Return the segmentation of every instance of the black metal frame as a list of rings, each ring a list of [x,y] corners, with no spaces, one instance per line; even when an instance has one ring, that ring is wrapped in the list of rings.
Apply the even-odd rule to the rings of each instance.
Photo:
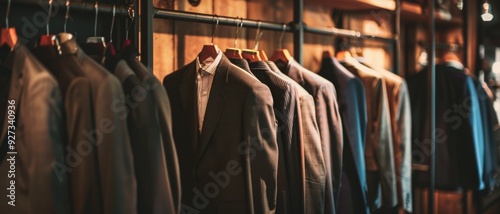
[[[92,2],[71,1],[69,6],[71,11],[95,13],[95,4],[96,3]],[[40,6],[39,2],[34,1],[30,0],[11,0],[11,5],[17,5],[21,6],[38,8]],[[109,14],[113,14],[113,5],[107,4],[99,3],[98,7],[99,13]],[[117,5],[116,8],[116,13],[115,11],[116,16],[128,16],[128,7],[125,7]],[[64,11],[66,10],[65,0],[64,2],[58,1],[53,1],[52,5],[56,5],[60,6],[61,10]],[[7,0],[1,0],[2,5],[7,3]],[[48,0],[47,1],[48,6]]]

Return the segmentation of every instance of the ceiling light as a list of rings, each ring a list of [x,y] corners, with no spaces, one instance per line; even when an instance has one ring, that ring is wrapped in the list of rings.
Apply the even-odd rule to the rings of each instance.
[[[486,1],[483,5],[483,14],[481,16],[482,20],[486,22],[487,22],[491,21],[494,17],[491,13],[491,5],[487,2]]]

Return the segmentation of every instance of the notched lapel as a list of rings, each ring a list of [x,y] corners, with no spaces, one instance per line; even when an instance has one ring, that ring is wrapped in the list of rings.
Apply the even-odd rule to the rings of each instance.
[[[209,140],[213,133],[219,119],[222,113],[223,108],[226,100],[227,94],[225,87],[227,83],[226,81],[228,73],[228,60],[223,57],[216,71],[209,98],[207,105],[202,131],[201,135],[200,144],[201,149],[198,150],[197,161],[201,161],[203,155],[209,147]]]

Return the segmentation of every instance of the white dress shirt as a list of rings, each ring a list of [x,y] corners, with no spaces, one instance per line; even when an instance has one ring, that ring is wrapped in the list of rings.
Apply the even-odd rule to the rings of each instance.
[[[197,72],[197,87],[198,109],[199,131],[201,134],[205,115],[206,109],[208,102],[209,96],[216,70],[222,58],[222,51],[219,51],[218,56],[214,59],[210,57],[202,62],[199,61],[199,57],[196,58]]]

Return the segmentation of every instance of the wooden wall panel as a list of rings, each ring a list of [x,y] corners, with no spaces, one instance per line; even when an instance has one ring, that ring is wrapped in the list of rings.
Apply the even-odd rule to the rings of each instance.
[[[307,34],[306,32],[304,40],[304,52],[308,53],[303,55],[304,60],[303,65],[310,70],[315,72],[319,71],[321,63],[322,57],[322,53],[327,50],[334,54],[334,49],[333,36],[320,35],[314,34]],[[336,27],[331,17],[331,9],[320,5],[314,4],[305,4],[304,19],[304,23],[309,26],[324,27],[328,28],[331,27]]]

